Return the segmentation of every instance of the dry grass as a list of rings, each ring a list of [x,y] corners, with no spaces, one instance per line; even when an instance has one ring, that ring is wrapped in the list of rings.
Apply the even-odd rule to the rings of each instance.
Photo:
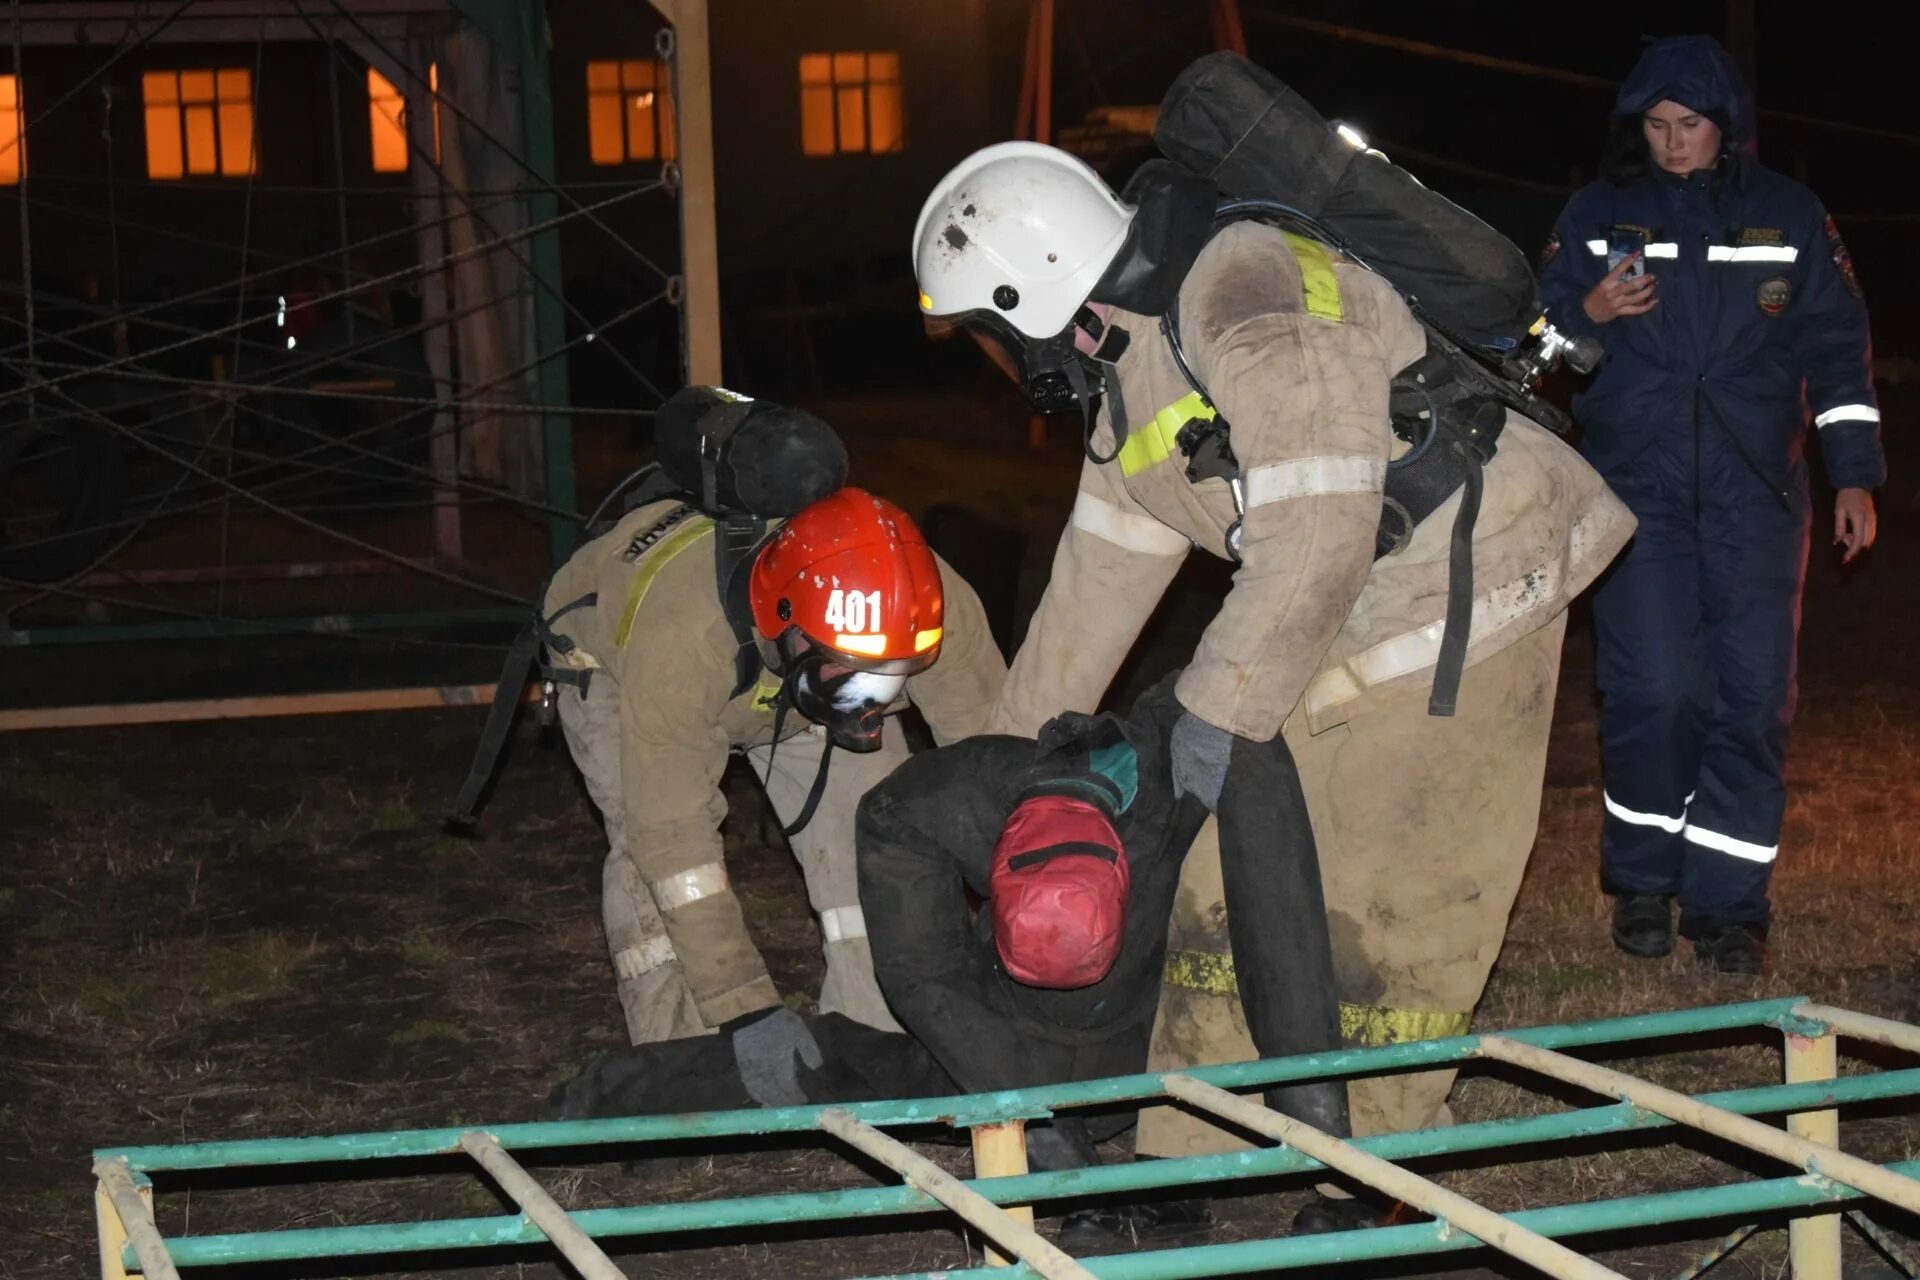
[[[480,717],[465,712],[71,733],[0,742],[0,1280],[86,1275],[92,1247],[87,1156],[93,1146],[535,1119],[550,1088],[622,1038],[596,912],[602,842],[559,748],[523,734],[476,842],[442,835],[432,817],[463,772]],[[1794,741],[1772,973],[1755,983],[1703,978],[1685,958],[1637,963],[1612,950],[1596,874],[1600,784],[1583,635],[1570,640],[1538,846],[1479,1023],[1512,1027],[1795,993],[1920,1021],[1920,694],[1908,677],[1920,620],[1881,617],[1888,592],[1847,594],[1816,566],[1801,720]],[[1078,460],[1064,440],[1035,455],[1021,451],[1017,420],[991,456],[955,445],[953,424],[928,417],[909,429],[867,432],[856,478],[919,508],[960,488],[995,495],[994,514],[1030,535],[1027,596],[1037,592]],[[459,1165],[429,1176],[239,1192],[202,1186],[161,1196],[163,1230],[253,1229],[501,1213],[500,1197]],[[678,1165],[550,1165],[541,1174],[565,1205],[583,1207],[869,1185],[873,1176],[816,1144],[746,1155],[705,1155]],[[961,1265],[970,1255],[951,1231],[908,1219],[854,1224],[852,1234],[761,1244],[676,1240],[654,1268],[688,1276],[842,1276]],[[1606,1198],[1736,1176],[1715,1148],[1668,1141],[1454,1170],[1449,1182],[1502,1208]],[[756,791],[733,775],[726,835],[737,887],[777,979],[799,1000],[819,982],[817,942],[793,866],[761,836]],[[1688,1092],[1778,1079],[1778,1051],[1757,1042],[1623,1064]],[[1463,1119],[1529,1114],[1570,1104],[1490,1077],[1470,1077],[1453,1099]],[[1889,1160],[1920,1154],[1920,1128],[1909,1114],[1847,1123],[1847,1145]],[[1675,1274],[1699,1246],[1622,1241],[1606,1260],[1633,1277]],[[1222,1238],[1248,1238],[1280,1229],[1291,1198],[1258,1197],[1228,1205]],[[1783,1233],[1770,1229],[1735,1253],[1728,1274],[1777,1280],[1784,1264]],[[560,1274],[530,1254],[432,1273],[496,1277]],[[932,1147],[937,1161],[964,1170],[963,1149]],[[1842,641],[1887,624],[1870,651]]]

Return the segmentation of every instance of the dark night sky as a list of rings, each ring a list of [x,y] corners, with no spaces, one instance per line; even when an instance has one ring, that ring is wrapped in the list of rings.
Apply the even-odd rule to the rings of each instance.
[[[1623,78],[1648,38],[1701,32],[1725,40],[1726,0],[1666,0],[1657,4],[1498,4],[1475,0],[1240,0],[1250,54],[1330,117],[1348,120],[1430,186],[1484,216],[1530,253],[1539,248],[1573,185],[1592,178],[1614,90],[1517,75],[1304,30],[1284,20],[1295,16],[1613,81]],[[1868,290],[1880,336],[1920,335],[1920,312],[1900,285],[1920,271],[1920,55],[1905,35],[1916,11],[1911,4],[1756,0],[1760,158],[1810,185],[1840,222]],[[1155,103],[1183,66],[1212,47],[1206,0],[1057,0],[1055,128],[1076,125],[1096,105]],[[1000,14],[1002,133],[1010,132],[1027,5],[1004,0]],[[1816,127],[1768,116],[1769,108],[1912,135],[1912,143]]]
[[[1251,56],[1303,92],[1324,114],[1353,120],[1375,137],[1534,182],[1565,185],[1572,165],[1591,168],[1610,103],[1609,92],[1518,76],[1306,32],[1275,19],[1297,15],[1614,80],[1625,74],[1646,37],[1699,32],[1723,35],[1724,0],[1667,0],[1659,5],[1486,3],[1482,0],[1241,0]],[[1904,37],[1906,5],[1758,0],[1758,83],[1761,105],[1920,135],[1920,59]],[[1185,63],[1209,46],[1204,0],[1059,0],[1057,122],[1071,124],[1099,102],[1152,102]],[[1920,212],[1920,147],[1786,124],[1762,117],[1761,149],[1768,164],[1805,177],[1836,211]]]

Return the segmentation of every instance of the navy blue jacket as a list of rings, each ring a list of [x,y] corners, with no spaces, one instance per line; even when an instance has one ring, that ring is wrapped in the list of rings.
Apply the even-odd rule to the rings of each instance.
[[[1805,502],[1804,442],[1808,417],[1817,425],[1830,478],[1837,488],[1877,486],[1885,480],[1866,309],[1844,245],[1817,198],[1802,185],[1761,166],[1748,151],[1752,115],[1724,54],[1708,41],[1687,38],[1656,45],[1622,90],[1617,115],[1625,119],[1668,97],[1727,122],[1732,136],[1718,168],[1682,178],[1660,171],[1627,186],[1603,179],[1576,192],[1558,221],[1541,273],[1541,295],[1551,321],[1564,330],[1601,340],[1608,358],[1575,404],[1588,459],[1629,502],[1680,498],[1707,508],[1732,509],[1768,495],[1793,506]],[[1647,269],[1658,276],[1658,303],[1650,312],[1595,326],[1581,309],[1584,297],[1608,270],[1610,245],[1622,229],[1645,240]]]

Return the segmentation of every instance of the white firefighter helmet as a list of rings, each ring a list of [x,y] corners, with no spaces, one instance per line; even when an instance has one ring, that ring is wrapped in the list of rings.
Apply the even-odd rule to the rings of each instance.
[[[1122,247],[1134,214],[1087,164],[1062,150],[1035,142],[1017,141],[993,145],[972,154],[941,179],[921,210],[914,235],[914,261],[922,314],[946,318],[994,318],[1030,339],[1051,339],[1065,330]]]

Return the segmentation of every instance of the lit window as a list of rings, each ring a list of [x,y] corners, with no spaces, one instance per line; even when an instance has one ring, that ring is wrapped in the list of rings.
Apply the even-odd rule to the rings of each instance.
[[[903,149],[904,141],[899,55],[892,52],[840,52],[802,54],[799,64],[803,155],[816,156],[855,152],[896,152]]]
[[[0,185],[18,185],[26,169],[22,105],[17,76],[0,74]]]
[[[374,171],[384,173],[405,172],[409,166],[410,148],[406,131],[405,94],[376,69],[369,67],[367,74],[372,159]],[[434,162],[440,163],[440,113],[437,98],[437,64],[429,64],[429,92],[435,96],[433,128]]]
[[[595,61],[587,62],[589,145],[591,162],[601,167],[634,161],[671,160],[675,158],[675,127],[669,68],[657,59]]]
[[[152,179],[176,179],[189,175],[245,176],[258,170],[254,150],[251,72],[241,67],[216,70],[149,71],[143,75],[148,172]]]

